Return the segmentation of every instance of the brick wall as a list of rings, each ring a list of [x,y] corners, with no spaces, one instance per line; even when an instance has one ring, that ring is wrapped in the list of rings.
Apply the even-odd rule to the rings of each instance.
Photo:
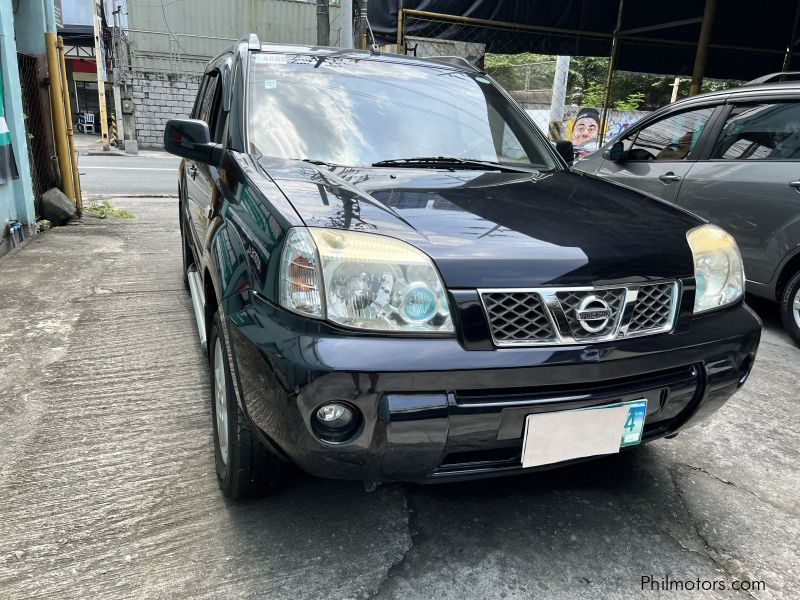
[[[136,136],[140,148],[163,149],[163,131],[168,119],[188,117],[192,109],[201,79],[199,75],[138,72],[133,74],[131,82]]]

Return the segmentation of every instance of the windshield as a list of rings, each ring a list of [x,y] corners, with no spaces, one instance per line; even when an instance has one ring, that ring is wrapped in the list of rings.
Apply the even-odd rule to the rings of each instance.
[[[258,53],[253,55],[249,84],[249,139],[252,153],[282,158],[303,159],[343,165],[371,165],[379,161],[423,157],[442,157],[474,160],[541,170],[553,169],[555,165],[543,141],[520,113],[483,74],[460,72],[443,65],[423,66],[383,60],[364,60],[347,57]]]

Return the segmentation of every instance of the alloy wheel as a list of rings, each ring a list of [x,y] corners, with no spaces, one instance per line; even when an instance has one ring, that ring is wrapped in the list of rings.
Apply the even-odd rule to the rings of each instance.
[[[798,289],[793,300],[793,307],[792,305],[794,319],[796,324],[799,329],[800,327],[800,289]]]
[[[217,432],[217,440],[223,464],[228,465],[228,460],[229,446],[227,420],[228,422],[227,401],[227,388],[224,358],[220,342],[217,340],[214,353],[214,386],[215,408]]]

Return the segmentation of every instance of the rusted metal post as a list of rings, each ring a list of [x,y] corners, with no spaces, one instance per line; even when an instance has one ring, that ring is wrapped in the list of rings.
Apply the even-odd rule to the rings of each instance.
[[[64,96],[61,89],[62,79],[60,72],[60,64],[57,47],[57,38],[54,32],[45,32],[45,40],[49,78],[49,87],[54,143],[59,167],[61,190],[74,203],[76,199],[73,183],[73,172],[70,159],[69,146],[66,129],[66,117],[64,109]]]
[[[398,10],[397,25],[396,50],[397,54],[404,54],[403,44],[404,42],[404,27],[405,9],[401,8]]]
[[[612,43],[604,97],[600,126],[600,130],[598,133],[598,148],[604,143],[605,133],[607,122],[607,115],[610,103],[613,81],[613,75],[616,65],[617,57],[619,50],[619,34],[621,27],[624,5],[624,0],[619,0],[616,25],[612,37]]]
[[[71,103],[67,81],[63,39],[60,35],[57,39],[57,46],[60,66],[61,88],[63,100],[66,131],[75,197],[74,199],[76,210],[78,217],[82,217],[82,194],[78,169],[78,164],[77,155],[75,147],[72,119]]]
[[[716,0],[706,0],[703,18],[696,53],[689,96],[695,95],[699,93],[702,85],[707,58],[708,50],[716,9]]]
[[[789,71],[791,67],[792,55],[797,42],[796,38],[797,34],[798,20],[800,20],[800,1],[795,14],[794,22],[790,38],[786,50],[782,66],[782,72],[785,73]]]

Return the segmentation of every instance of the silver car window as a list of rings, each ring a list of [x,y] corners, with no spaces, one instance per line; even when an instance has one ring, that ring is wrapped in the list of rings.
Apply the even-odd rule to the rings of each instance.
[[[640,160],[644,161],[657,160],[679,160],[690,159],[701,134],[713,111],[714,107],[706,107],[673,115],[646,126],[638,132],[628,152],[628,160]]]
[[[733,108],[716,142],[710,158],[728,160],[800,160],[800,103],[786,102],[781,103],[750,105],[740,105]]]

